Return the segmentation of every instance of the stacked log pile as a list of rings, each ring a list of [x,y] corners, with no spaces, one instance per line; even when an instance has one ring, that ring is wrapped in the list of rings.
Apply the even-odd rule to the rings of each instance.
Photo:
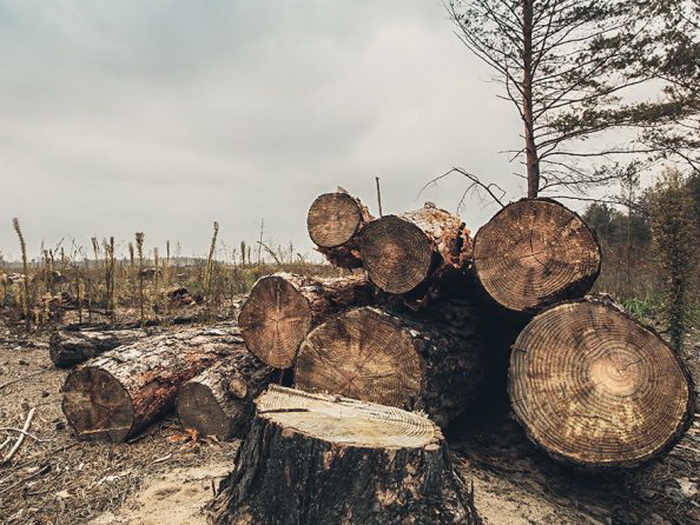
[[[309,234],[318,249],[344,275],[329,280],[280,272],[257,280],[241,309],[237,327],[182,330],[173,335],[125,338],[126,345],[111,348],[112,342],[96,342],[94,358],[78,366],[66,380],[64,410],[78,437],[123,440],[175,404],[182,424],[221,439],[245,436],[234,471],[223,484],[210,508],[215,523],[478,523],[470,494],[452,472],[442,431],[457,417],[474,409],[473,403],[501,370],[513,412],[530,440],[555,459],[592,470],[635,467],[661,456],[676,444],[691,422],[695,391],[683,362],[656,333],[634,320],[609,301],[587,296],[601,269],[601,251],[595,236],[578,215],[550,199],[526,199],[507,205],[473,236],[460,218],[429,203],[419,210],[374,218],[360,200],[342,191],[318,196],[306,217]]]

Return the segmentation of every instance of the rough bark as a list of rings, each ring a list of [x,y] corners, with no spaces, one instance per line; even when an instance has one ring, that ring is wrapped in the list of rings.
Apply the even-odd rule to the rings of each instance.
[[[226,357],[180,387],[177,396],[177,414],[183,426],[196,429],[201,435],[213,435],[220,439],[225,440],[235,437],[242,438],[248,430],[253,414],[253,401],[273,380],[277,374],[275,370],[260,361],[241,344],[234,349],[230,356]]]
[[[66,379],[64,387],[63,412],[79,439],[98,439],[116,442],[125,440],[162,414],[173,407],[177,391],[180,385],[192,378],[217,361],[229,355],[243,343],[239,330],[231,325],[208,329],[190,329],[146,339],[107,352],[74,369]]]
[[[536,313],[549,305],[565,300],[583,297],[591,288],[600,272],[601,250],[594,234],[579,216],[557,202],[546,199],[523,199],[505,207],[478,231],[474,243],[474,269],[476,277],[482,288],[494,302],[502,307],[515,311]]]
[[[256,401],[257,414],[250,433],[239,451],[235,470],[222,482],[218,495],[208,508],[216,525],[241,524],[314,525],[474,524],[479,522],[471,494],[452,468],[446,444],[439,429],[428,418],[393,408],[334,396],[314,395],[280,387],[272,387]]]
[[[442,427],[467,408],[477,391],[483,376],[483,349],[479,329],[472,316],[458,327],[441,324],[433,320],[425,322],[403,315],[390,314],[374,307],[364,307],[349,311],[329,320],[310,332],[301,346],[295,368],[295,386],[308,391],[329,392],[410,410],[423,410]]]
[[[660,337],[607,302],[582,300],[560,304],[539,314],[527,325],[514,344],[509,375],[509,392],[516,417],[525,428],[531,440],[556,459],[591,469],[634,467],[660,456],[674,446],[691,423],[695,393],[690,377],[682,361]]]
[[[450,274],[463,274],[468,268],[472,252],[472,243],[469,237],[469,232],[462,219],[429,203],[419,210],[398,215],[385,216],[372,222],[363,229],[359,236],[361,257],[369,278],[378,288],[391,294],[412,294],[412,302],[421,303],[439,293],[441,279]]]
[[[362,267],[362,262],[359,256],[357,242],[357,235],[373,218],[370,214],[368,208],[357,198],[350,195],[344,191],[339,191],[334,193],[321,194],[312,204],[307,215],[307,227],[311,240],[317,245],[317,250],[321,253],[335,266],[350,269]]]
[[[253,287],[248,298],[241,308],[239,323],[243,336],[250,351],[265,363],[277,368],[288,368],[293,365],[301,342],[311,329],[330,316],[350,307],[371,304],[373,300],[372,288],[365,278],[354,276],[326,279],[311,278],[287,273],[278,273],[260,279]]]
[[[151,329],[136,329],[132,330],[106,330],[84,331],[58,331],[51,334],[49,345],[49,356],[56,367],[68,368],[123,345],[128,345],[145,338],[150,337],[158,333]]]

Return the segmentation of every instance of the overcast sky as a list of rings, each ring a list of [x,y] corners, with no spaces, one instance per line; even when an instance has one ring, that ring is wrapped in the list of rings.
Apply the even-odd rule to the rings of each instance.
[[[0,176],[0,251],[7,257],[18,256],[17,241],[11,226],[11,217],[19,216],[32,256],[37,256],[42,239],[49,248],[65,237],[88,247],[91,237],[115,236],[123,248],[136,231],[145,231],[147,248],[180,242],[183,255],[206,254],[213,220],[220,222],[220,240],[231,248],[243,240],[254,243],[263,217],[266,240],[274,245],[293,242],[302,253],[312,250],[305,228],[306,211],[316,195],[343,186],[375,209],[374,176],[381,176],[385,214],[419,207],[426,199],[454,211],[465,183],[456,177],[416,198],[423,184],[456,165],[504,185],[514,198],[522,196],[522,184],[511,172],[521,169],[498,152],[518,144],[519,124],[511,107],[497,98],[498,86],[489,82],[491,72],[468,53],[455,36],[440,0],[178,0],[51,0],[0,0]],[[469,227],[475,230],[496,210],[473,199],[462,213]]]

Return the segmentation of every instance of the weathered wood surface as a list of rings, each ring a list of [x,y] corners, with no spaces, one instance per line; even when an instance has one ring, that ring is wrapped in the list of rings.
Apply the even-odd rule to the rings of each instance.
[[[601,250],[594,233],[578,215],[557,202],[547,199],[523,199],[505,207],[477,232],[474,243],[474,272],[479,283],[488,296],[500,306],[510,310],[536,313],[547,306],[565,300],[583,297],[593,285],[600,272],[601,260]]]
[[[286,273],[277,273],[260,279],[253,287],[248,298],[243,305],[239,317],[239,324],[247,346],[260,360],[276,368],[288,368],[292,366],[296,358],[300,343],[312,328],[329,317],[350,307],[370,304],[374,301],[371,286],[364,277],[355,276],[321,279]]]
[[[133,435],[165,412],[173,407],[177,391],[181,384],[189,380],[220,359],[231,355],[232,349],[242,344],[242,338],[237,327],[227,325],[206,329],[188,329],[139,341],[107,352],[75,368],[67,377],[63,389],[64,397],[62,406],[64,414],[79,439],[98,439],[117,442],[122,441]]]
[[[484,348],[476,318],[465,308],[464,322],[457,326],[392,314],[374,307],[364,307],[348,311],[325,322],[311,332],[301,345],[295,368],[295,387],[308,391],[328,392],[411,410],[425,410],[438,425],[444,426],[466,409],[478,390],[484,373],[483,364]]]
[[[277,371],[261,362],[240,343],[232,348],[231,354],[185,383],[179,388],[177,396],[177,414],[183,426],[196,429],[201,435],[212,435],[224,440],[235,437],[242,438],[247,431],[253,416],[253,400],[279,375]]]
[[[610,304],[597,301],[581,300],[560,304],[539,314],[527,325],[514,344],[509,375],[509,391],[514,412],[533,442],[557,459],[592,469],[633,467],[658,457],[668,451],[680,438],[691,422],[695,395],[690,376],[681,360],[659,336]]]
[[[357,243],[357,234],[374,219],[367,208],[358,198],[349,195],[345,190],[332,193],[322,194],[312,203],[307,216],[307,227],[311,239],[316,245],[319,252],[324,255],[331,264],[343,268],[352,269],[362,267],[362,262],[359,255]]]
[[[69,368],[117,347],[131,344],[142,339],[156,335],[158,331],[150,328],[148,329],[115,330],[71,331],[62,330],[52,333],[49,342],[49,355],[55,366],[62,368]]]
[[[391,294],[413,294],[412,301],[421,303],[439,294],[441,279],[451,274],[463,275],[469,267],[472,250],[472,244],[468,230],[461,218],[427,203],[424,207],[416,211],[382,217],[370,223],[359,234],[361,258],[370,280],[380,289]]]
[[[447,447],[439,428],[425,417],[393,408],[335,396],[315,395],[280,387],[272,387],[256,401],[257,413],[250,432],[239,451],[235,470],[221,484],[218,495],[208,508],[216,525],[238,524],[321,525],[470,524],[479,523],[471,494],[452,468]]]

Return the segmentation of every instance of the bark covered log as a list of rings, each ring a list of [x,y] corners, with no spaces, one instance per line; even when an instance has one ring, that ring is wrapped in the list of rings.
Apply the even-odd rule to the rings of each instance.
[[[230,355],[233,349],[243,344],[238,328],[227,326],[208,329],[190,329],[146,339],[107,352],[74,369],[67,377],[63,388],[64,396],[62,407],[64,414],[79,439],[101,439],[115,442],[122,441],[136,433],[169,409],[173,407],[177,391],[181,384],[189,380],[217,361]]]
[[[495,303],[509,310],[535,313],[547,306],[565,300],[583,297],[591,288],[600,272],[601,251],[595,235],[579,216],[562,205],[549,199],[523,199],[505,207],[477,232],[474,243],[474,271],[477,279],[484,291]]]
[[[231,354],[182,385],[177,393],[177,414],[183,426],[196,429],[201,435],[212,435],[225,440],[234,437],[243,437],[247,431],[253,415],[253,401],[273,380],[277,374],[275,370],[260,361],[241,344],[234,349]]]
[[[239,324],[249,350],[262,361],[276,368],[289,368],[294,363],[300,343],[312,328],[332,315],[350,307],[371,304],[373,300],[372,288],[365,278],[354,276],[326,279],[320,279],[285,273],[278,273],[260,279],[253,287],[248,298],[241,308]]]
[[[343,268],[352,269],[362,267],[362,262],[359,256],[357,242],[357,235],[373,218],[370,214],[368,209],[358,198],[354,197],[343,191],[332,193],[322,194],[312,203],[307,216],[307,227],[311,240],[317,245],[317,250],[327,258],[333,265]]]
[[[158,333],[152,329],[134,329],[132,330],[106,330],[84,331],[59,331],[52,333],[49,343],[49,355],[55,366],[63,368],[71,367],[95,357],[120,346],[128,345],[145,338],[150,337]]]
[[[385,216],[370,223],[359,234],[361,258],[370,280],[380,289],[391,294],[406,294],[412,291],[416,302],[420,303],[439,293],[441,279],[447,275],[462,274],[467,271],[472,253],[472,243],[469,237],[469,232],[461,218],[428,203],[419,210],[398,215]]]
[[[346,312],[329,320],[310,332],[301,346],[295,368],[295,387],[308,391],[328,392],[411,410],[425,410],[438,425],[444,426],[466,409],[477,392],[484,373],[482,340],[475,317],[471,317],[458,327],[441,324],[435,321],[425,322],[402,315],[390,314],[374,307],[363,307]]]
[[[452,468],[446,444],[438,427],[425,417],[394,408],[333,396],[315,395],[280,387],[272,387],[256,401],[257,414],[251,430],[239,451],[235,470],[222,482],[219,493],[209,508],[215,524],[339,525],[456,524],[471,525],[479,522],[471,494]]]
[[[527,325],[514,344],[509,375],[509,391],[514,412],[531,440],[556,459],[591,469],[633,467],[658,457],[669,450],[680,438],[691,422],[695,393],[690,377],[682,361],[660,337],[611,305],[600,301],[582,300],[558,305],[539,314]]]

